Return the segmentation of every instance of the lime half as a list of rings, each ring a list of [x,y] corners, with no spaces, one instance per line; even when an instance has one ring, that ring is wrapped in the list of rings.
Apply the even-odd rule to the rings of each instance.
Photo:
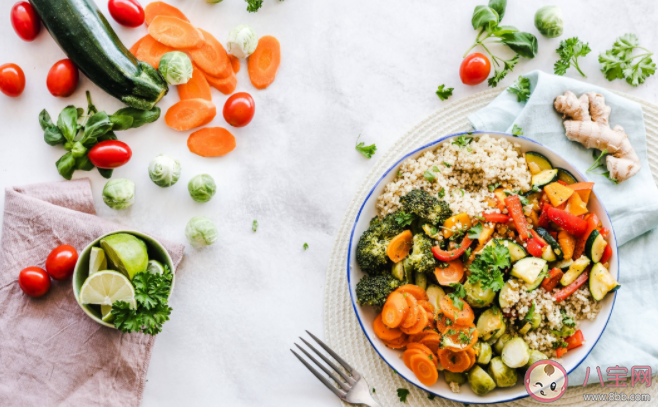
[[[143,241],[132,235],[125,233],[119,233],[103,238],[99,243],[112,264],[122,273],[132,280],[135,274],[146,271],[148,263],[148,257],[146,245]]]
[[[148,263],[147,272],[154,274],[163,274],[164,272],[164,266],[159,261],[155,260],[150,260]]]
[[[112,322],[115,318],[115,316],[111,314],[112,306],[102,304],[100,307],[101,311],[102,319],[105,322]]]
[[[128,278],[119,272],[108,270],[96,272],[87,278],[80,291],[80,302],[83,304],[94,304],[111,306],[115,301],[124,301],[129,303],[131,307],[136,308],[135,295],[134,287]]]
[[[90,254],[89,275],[91,275],[101,270],[108,270],[107,263],[107,259],[104,252],[101,248],[93,247],[92,246]]]

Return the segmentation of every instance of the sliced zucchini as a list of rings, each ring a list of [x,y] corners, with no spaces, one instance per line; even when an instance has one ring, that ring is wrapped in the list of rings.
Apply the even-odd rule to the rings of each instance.
[[[521,337],[515,337],[507,342],[504,346],[501,355],[502,360],[504,364],[511,368],[518,368],[526,365],[530,357],[530,351],[526,342]]]
[[[547,360],[548,358],[545,354],[539,351],[532,349],[530,351],[530,357],[528,363],[522,368],[527,369],[528,369],[535,363],[541,360]]]
[[[532,326],[532,330],[534,330],[538,329],[541,323],[542,319],[542,317],[540,313],[539,312],[535,312],[532,316],[532,317],[530,322]]]
[[[426,291],[427,297],[428,295],[428,300],[435,310],[439,310],[439,301],[446,295],[444,290],[438,285],[431,284],[427,287]]]
[[[400,281],[403,281],[405,276],[404,267],[404,261],[400,261],[397,263],[393,264],[391,272],[394,277]]]
[[[489,375],[493,378],[496,383],[497,387],[511,387],[516,384],[518,379],[518,375],[515,369],[508,367],[503,361],[501,357],[498,356],[493,358],[492,357],[488,370]]]
[[[537,152],[525,152],[525,158],[526,162],[531,172],[534,176],[534,171],[540,170],[537,173],[547,170],[552,170],[553,168],[552,163],[543,155]],[[532,162],[535,165],[531,165]]]
[[[538,276],[535,280],[535,281],[528,285],[528,286],[526,290],[527,292],[531,292],[538,288],[546,277],[547,277],[548,273],[548,265],[545,265]]]
[[[424,289],[427,287],[427,277],[424,273],[416,271],[414,274],[414,284]]]
[[[486,341],[496,334],[498,330],[502,328],[503,322],[503,315],[501,310],[494,307],[486,310],[479,316],[477,323],[477,329],[479,337]]]
[[[564,259],[562,260],[557,262],[554,266],[556,268],[558,268],[562,270],[563,271],[567,271],[569,268],[573,263],[573,259]]]
[[[613,291],[617,290],[620,286],[605,267],[600,263],[596,263],[593,267],[590,274],[589,283],[589,288],[593,298],[597,301],[603,300],[607,293]]]
[[[476,394],[481,396],[486,394],[496,388],[496,384],[493,378],[483,369],[478,365],[476,365],[469,371],[468,376],[468,381],[472,391]]]
[[[546,245],[542,250],[542,254],[541,258],[549,262],[552,262],[557,260],[557,259],[550,245]]]
[[[568,270],[562,277],[560,281],[562,286],[566,286],[570,284],[578,278],[587,267],[590,263],[590,259],[584,255],[572,263]]]
[[[532,176],[532,181],[531,181],[533,189],[541,189],[545,186],[551,183],[556,182],[558,178],[557,173],[558,175],[558,170],[552,169],[554,170],[545,170],[538,174]]]
[[[598,230],[593,230],[590,234],[586,242],[585,253],[594,263],[598,263],[601,259],[608,243]]]
[[[444,370],[444,376],[446,383],[456,383],[460,385],[465,384],[467,380],[466,375],[465,373],[454,373],[447,370]]]
[[[498,339],[492,347],[493,351],[499,355],[502,354],[503,349],[507,342],[508,342],[513,338],[511,334],[504,334]]]
[[[466,291],[466,300],[468,304],[475,308],[484,308],[489,306],[494,301],[496,294],[491,288],[483,290],[479,281],[473,284],[467,281],[463,286]]]
[[[524,335],[528,333],[532,328],[532,324],[529,322],[525,322],[522,328],[518,330],[518,332],[520,335]]]
[[[501,244],[508,248],[510,254],[510,258],[512,264],[523,258],[527,257],[528,255],[524,248],[520,245],[512,240],[502,239],[501,240],[497,239],[491,239],[485,246],[485,247],[496,244]]]
[[[560,245],[546,229],[539,227],[535,230],[546,242],[551,248],[553,253],[557,259],[553,260],[546,260],[551,261],[558,261],[563,259],[563,251]]]
[[[473,346],[477,353],[477,357],[476,362],[482,365],[487,365],[490,361],[492,357],[492,350],[490,345],[486,342],[482,341],[479,341]]]
[[[501,308],[509,308],[514,304],[508,301],[506,298],[508,296],[508,292],[513,291],[515,290],[511,287],[511,282],[516,281],[515,279],[509,279],[503,286],[500,292],[499,293],[499,304]]]
[[[546,260],[538,258],[532,257],[528,257],[520,260],[514,264],[511,271],[511,275],[515,277],[519,278],[525,281],[526,283],[531,284],[535,282],[541,272],[547,264]]]
[[[574,184],[578,182],[577,180],[568,170],[561,168],[557,167],[559,168],[555,168],[558,170],[558,180],[562,181],[569,185],[570,185]]]

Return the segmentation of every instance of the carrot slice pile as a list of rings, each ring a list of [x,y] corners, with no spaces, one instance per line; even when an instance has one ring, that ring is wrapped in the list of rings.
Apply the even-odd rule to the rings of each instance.
[[[156,1],[148,4],[144,9],[146,26],[148,26],[156,16],[171,16],[176,17],[189,23],[189,19],[177,8],[160,1]]]
[[[189,137],[187,143],[190,152],[205,157],[212,157],[223,156],[234,150],[236,145],[235,138],[228,130],[218,127],[214,127],[210,128],[205,128],[192,133]]]
[[[174,130],[183,131],[208,124],[216,116],[216,108],[214,104],[206,100],[197,98],[193,99],[183,100],[175,104],[169,108],[165,115],[165,123]]]
[[[445,296],[439,301],[439,305],[442,311],[447,318],[451,319],[453,323],[460,325],[468,325],[472,324],[475,318],[474,312],[470,305],[466,302],[462,300],[462,310],[454,306],[452,298]]]
[[[418,300],[428,300],[428,297],[424,289],[418,286],[411,284],[406,284],[396,289],[395,292],[406,293],[414,296]]]
[[[224,79],[220,79],[207,74],[206,73],[205,77],[210,86],[214,87],[222,93],[228,95],[234,92],[237,86],[237,78],[234,73],[230,75]]]
[[[394,340],[390,341],[384,341],[385,345],[393,349],[402,349],[406,347],[409,343],[409,336],[405,334],[402,335],[402,336]]]
[[[239,59],[238,58],[234,56],[229,54],[228,56],[230,60],[232,67],[233,72],[236,74],[240,71],[241,68],[241,64]]]
[[[280,49],[280,45],[277,39],[271,36],[264,36],[259,39],[258,45],[254,53],[248,58],[248,70],[251,82],[258,89],[265,89],[274,81],[279,67],[281,58]]]
[[[193,99],[198,98],[211,101],[212,99],[210,87],[202,71],[193,64],[193,74],[191,79],[186,83],[177,86],[178,93],[181,100]]]
[[[150,37],[147,35],[141,38],[130,47],[129,51],[136,57],[138,49],[139,49],[140,45],[145,38]]]
[[[427,386],[432,386],[438,381],[438,372],[436,366],[432,360],[432,358],[436,359],[436,357],[432,355],[421,355],[415,354],[410,359],[410,367],[412,371],[416,376],[420,382]]]
[[[220,42],[215,39],[211,34],[201,29],[198,29],[202,34],[205,41],[202,46],[196,49],[190,49],[188,52],[198,67],[207,74],[220,79],[224,79],[233,74],[233,69],[230,60],[226,51]]]
[[[463,351],[456,352],[448,349],[439,349],[438,352],[439,361],[444,368],[450,372],[459,373],[463,372],[469,369],[471,365],[471,360],[470,353]]]
[[[176,17],[162,15],[158,15],[153,19],[148,27],[149,34],[159,42],[163,44],[175,48],[180,49],[201,48],[205,43],[204,37],[200,30],[191,25],[190,23]]]
[[[373,329],[376,335],[381,339],[385,341],[394,341],[405,335],[403,332],[396,328],[390,328],[385,325],[382,320],[381,314],[376,317],[373,323]]]
[[[418,305],[416,300],[413,296],[409,295],[403,295],[407,303],[406,317],[401,325],[402,328],[410,328],[415,325],[418,321],[419,317],[419,312],[424,312]]]
[[[174,49],[157,41],[151,36],[147,35],[138,42],[139,44],[135,56],[137,59],[147,63],[157,69],[161,58],[164,54],[175,50]]]
[[[382,310],[382,319],[384,324],[390,328],[395,328],[400,326],[404,322],[407,312],[407,301],[401,292],[392,292],[389,296]]]

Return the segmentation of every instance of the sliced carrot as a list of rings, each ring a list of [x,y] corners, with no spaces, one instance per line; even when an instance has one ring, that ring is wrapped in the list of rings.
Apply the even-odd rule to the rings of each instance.
[[[146,26],[148,26],[156,16],[171,16],[176,17],[189,23],[189,19],[177,8],[160,1],[156,1],[148,4],[144,9]]]
[[[438,331],[442,334],[445,334],[454,324],[454,323],[451,319],[447,318],[443,312],[439,311],[437,314],[436,321],[436,327]]]
[[[139,41],[139,45],[135,54],[134,54],[137,59],[147,63],[157,69],[159,65],[160,60],[163,55],[174,50],[174,49],[158,42],[152,36],[148,35]]]
[[[165,123],[174,130],[183,131],[208,124],[216,116],[216,107],[212,102],[199,98],[180,101],[169,108],[165,115]]]
[[[196,49],[192,49],[188,50],[190,55],[199,68],[207,74],[220,79],[224,79],[233,74],[232,64],[225,49],[219,41],[209,33],[201,29],[199,29],[203,35],[205,42],[202,46]]]
[[[385,303],[381,314],[383,323],[390,328],[395,328],[401,325],[405,318],[406,318],[408,305],[406,300],[402,293],[396,292],[392,292]]]
[[[413,239],[413,235],[410,230],[406,230],[392,238],[387,247],[387,254],[390,259],[395,263],[397,263],[404,259],[409,253],[412,247]]]
[[[426,312],[419,312],[419,317],[417,323],[410,328],[399,327],[403,332],[409,335],[414,335],[419,333],[423,331],[427,327],[429,320]]]
[[[228,95],[234,92],[237,86],[237,78],[234,73],[230,75],[224,79],[220,79],[207,74],[205,74],[206,79],[210,85],[218,90],[223,94]]]
[[[192,153],[205,157],[214,157],[223,156],[234,150],[236,145],[235,138],[228,130],[219,127],[203,128],[195,132],[190,135],[187,142],[188,148]]]
[[[418,306],[417,301],[412,295],[407,294],[403,294],[407,303],[407,313],[405,319],[401,325],[404,328],[410,328],[418,322],[419,312],[426,312]]]
[[[248,58],[248,70],[251,82],[258,89],[265,89],[275,80],[276,74],[279,67],[281,58],[280,49],[280,45],[277,39],[271,36],[264,36],[259,39],[258,45],[254,53]]]
[[[212,99],[210,87],[202,71],[193,64],[193,74],[191,79],[186,83],[177,86],[178,93],[181,100],[193,99],[198,98],[211,101]]]
[[[375,319],[373,323],[373,329],[376,335],[381,339],[385,341],[393,341],[403,336],[407,336],[403,332],[396,328],[389,328],[383,323],[382,318],[380,313]]]
[[[419,355],[413,355],[410,359],[410,363],[411,369],[414,373],[420,382],[427,386],[432,386],[437,382],[438,378],[438,373],[435,362],[432,360],[433,356],[431,355],[427,356]]]
[[[473,323],[475,317],[473,310],[469,304],[462,300],[462,310],[461,310],[453,305],[453,299],[447,296],[445,296],[440,300],[439,305],[442,311],[446,317],[452,320],[452,322],[458,325],[469,325]]]
[[[147,33],[147,35],[141,38],[136,42],[133,45],[129,50],[136,58],[137,56],[137,52],[139,48],[142,41],[146,39],[146,38],[150,36]]]
[[[572,259],[574,252],[576,244],[576,238],[565,230],[563,230],[558,232],[558,243],[563,251],[563,255],[564,259]],[[573,194],[576,196],[578,194]]]
[[[406,284],[396,289],[395,291],[401,293],[407,293],[412,295],[418,300],[428,300],[428,297],[424,289],[418,286],[411,284]]]
[[[462,351],[456,352],[449,349],[439,349],[438,354],[439,360],[444,369],[454,373],[459,373],[463,372],[467,370],[471,364],[471,358],[468,352]]]
[[[409,342],[409,338],[410,337],[405,334],[403,334],[403,335],[396,339],[391,341],[384,341],[385,345],[393,349],[402,349],[406,347]]]
[[[190,49],[202,47],[205,43],[204,37],[200,30],[193,26],[188,22],[177,17],[161,15],[154,18],[148,27],[148,31],[151,36],[159,42],[168,46],[178,49]]]
[[[414,342],[410,343],[409,342],[408,349],[413,350],[419,350],[428,355],[433,354],[433,353],[430,348],[422,344],[418,343],[412,343]]]
[[[241,64],[239,58],[229,54],[228,56],[230,60],[233,72],[236,74],[240,71],[241,67]]]
[[[411,369],[410,361],[411,357],[415,355],[419,355],[428,356],[426,353],[421,350],[413,348],[409,349],[409,345],[413,345],[410,342],[407,346],[407,348],[403,353],[402,358],[405,365],[406,366]]]
[[[469,356],[471,360],[471,363],[468,368],[470,370],[471,366],[472,368],[476,362],[477,358],[477,356],[475,350],[472,348],[470,348],[465,351]]]
[[[425,300],[417,300],[419,306],[420,306],[430,313],[432,313],[434,312],[434,308],[432,304],[429,301]]]
[[[411,343],[420,343],[421,340],[426,336],[430,335],[437,334],[437,332],[433,330],[427,329],[418,334],[413,335],[409,338]]]
[[[441,336],[437,333],[433,332],[431,332],[420,340],[419,344],[420,343],[426,346],[434,352],[436,352],[439,348],[441,340]]]
[[[435,269],[435,276],[440,285],[447,286],[451,284],[460,282],[464,275],[464,265],[460,258],[447,262],[447,267],[443,268],[437,267]]]
[[[459,351],[468,349],[474,346],[478,339],[478,331],[471,323],[471,326],[467,326],[455,325],[448,329],[448,330],[444,335],[443,348]]]

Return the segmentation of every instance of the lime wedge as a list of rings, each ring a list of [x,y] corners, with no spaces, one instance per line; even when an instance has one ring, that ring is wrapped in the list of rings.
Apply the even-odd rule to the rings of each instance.
[[[90,256],[89,275],[93,274],[100,270],[108,270],[107,263],[107,259],[105,253],[102,249],[95,247],[91,248]]]
[[[100,242],[101,247],[112,264],[121,272],[132,280],[135,274],[146,271],[148,263],[148,257],[146,245],[143,241],[132,235],[124,233],[120,233],[104,237]]]
[[[112,322],[115,318],[115,316],[111,314],[112,306],[102,304],[100,307],[102,316],[102,320],[105,322]]]
[[[154,274],[163,274],[164,272],[164,266],[159,261],[155,260],[149,260],[147,268],[147,272]]]
[[[134,287],[128,278],[117,271],[105,270],[99,271],[93,274],[86,279],[80,291],[80,302],[83,304],[94,304],[111,306],[115,301],[124,301],[129,303],[134,308],[136,308],[135,295]]]

